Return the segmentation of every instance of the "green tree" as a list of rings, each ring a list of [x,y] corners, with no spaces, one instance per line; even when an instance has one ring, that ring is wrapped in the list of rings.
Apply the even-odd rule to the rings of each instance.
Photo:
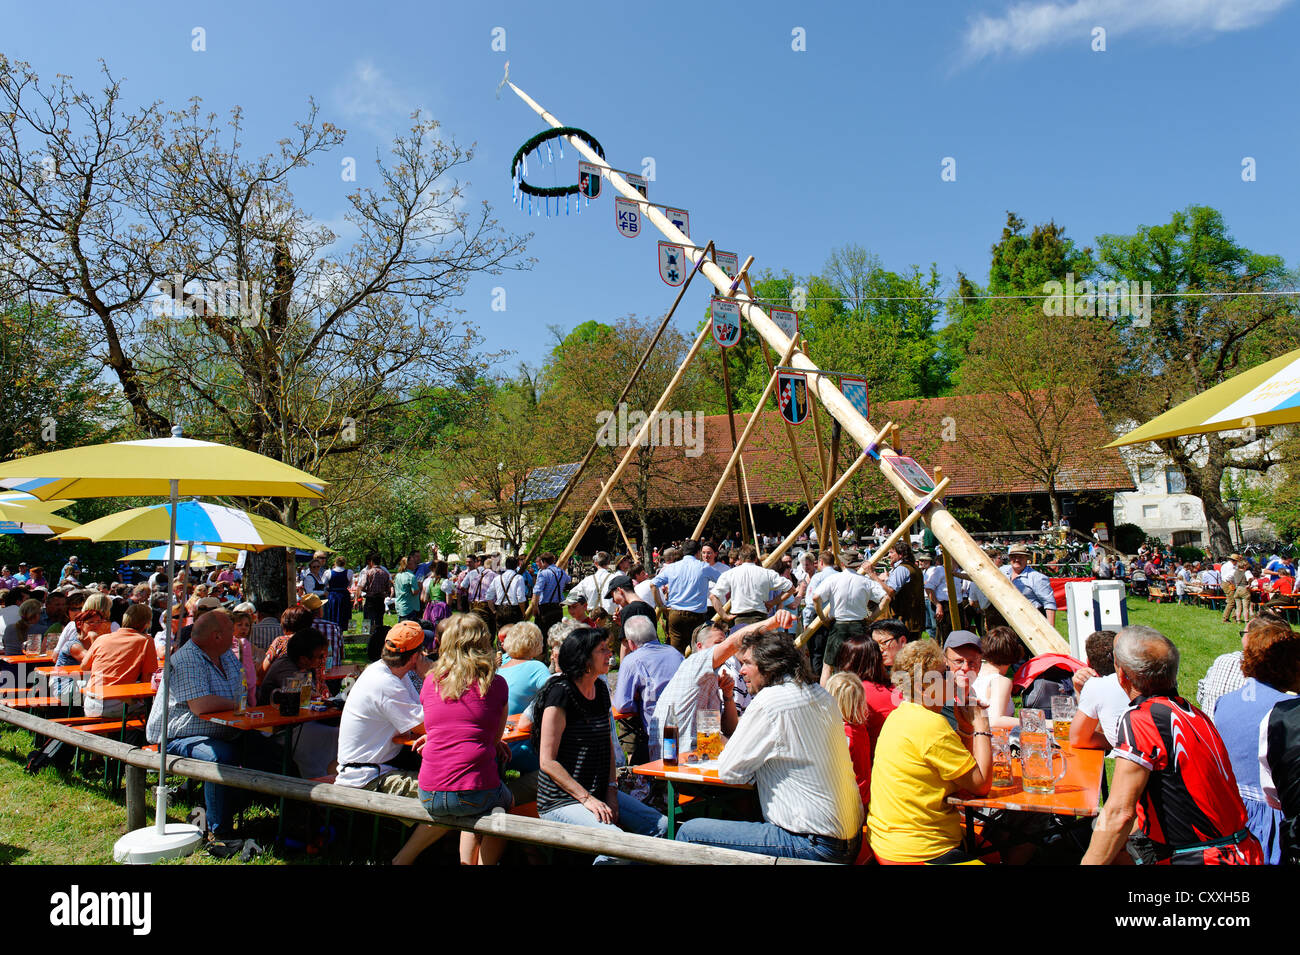
[[[1297,302],[1293,296],[1231,294],[1274,291],[1295,286],[1281,256],[1255,253],[1233,239],[1220,212],[1210,207],[1192,206],[1174,213],[1168,223],[1141,227],[1132,234],[1099,236],[1101,271],[1108,280],[1123,282],[1149,282],[1153,296],[1148,309],[1117,324],[1126,355],[1118,370],[1109,413],[1121,427],[1136,426],[1239,373],[1300,345]],[[1207,518],[1212,553],[1221,554],[1231,549],[1230,509],[1221,490],[1227,469],[1261,472],[1288,458],[1275,435],[1250,430],[1244,433],[1219,433],[1170,439],[1153,443],[1184,475],[1188,492],[1201,499]]]

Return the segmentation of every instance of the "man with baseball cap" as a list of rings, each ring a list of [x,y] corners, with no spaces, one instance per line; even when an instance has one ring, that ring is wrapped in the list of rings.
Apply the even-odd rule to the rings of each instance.
[[[410,675],[414,673],[423,678],[433,665],[423,651],[425,631],[415,621],[401,621],[387,632],[379,659],[367,666],[348,693],[340,721],[335,784],[417,799],[420,758],[415,752],[421,748],[425,731],[423,707]],[[419,854],[445,832],[443,828],[420,824],[392,861],[396,865],[411,864]],[[414,751],[392,741],[394,736],[409,733],[422,737]]]
[[[634,582],[629,575],[618,574],[609,581],[605,596],[611,599],[618,609],[620,626],[625,627],[628,620],[636,616],[645,616],[657,630],[657,616],[654,609],[637,595]]]
[[[1049,626],[1055,626],[1055,618],[1057,607],[1055,597],[1049,579],[1040,572],[1029,568],[1030,553],[1025,544],[1017,543],[1010,546],[1007,553],[1009,563],[1000,568],[1003,573],[1023,596],[1037,609],[1044,613]]]

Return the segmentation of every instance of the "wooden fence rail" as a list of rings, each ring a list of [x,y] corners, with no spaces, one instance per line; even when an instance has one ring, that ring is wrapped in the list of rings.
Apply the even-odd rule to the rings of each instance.
[[[418,823],[435,822],[440,825],[563,850],[614,856],[632,861],[657,864],[744,865],[821,864],[766,856],[735,850],[694,845],[650,837],[512,815],[499,809],[477,820],[431,819],[417,800],[171,755],[166,757],[167,773],[339,809],[352,810]],[[158,755],[128,744],[89,734],[0,705],[0,721],[124,763],[127,767],[127,827],[138,828],[145,824],[145,771],[158,768]]]

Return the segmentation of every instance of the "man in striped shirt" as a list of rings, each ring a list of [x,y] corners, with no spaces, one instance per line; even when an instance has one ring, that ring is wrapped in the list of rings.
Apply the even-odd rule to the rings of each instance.
[[[686,822],[677,832],[677,840],[779,856],[842,863],[854,862],[861,844],[863,812],[838,703],[816,681],[803,654],[786,635],[761,629],[743,636],[739,653],[744,679],[755,695],[723,751],[717,766],[720,779],[731,784],[755,782],[764,821],[760,823],[698,818]]]

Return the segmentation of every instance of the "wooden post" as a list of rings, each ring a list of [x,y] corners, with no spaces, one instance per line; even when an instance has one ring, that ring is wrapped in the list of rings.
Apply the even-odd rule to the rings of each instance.
[[[800,456],[800,452],[797,437],[793,426],[781,415],[782,421],[791,450],[791,458],[796,470],[804,496],[807,507],[812,508],[814,500]],[[763,355],[770,374],[775,379],[776,374],[769,349],[768,343],[764,340],[762,344]],[[786,353],[793,357],[792,350],[796,343],[794,339],[791,343]],[[788,364],[789,358],[782,364]]]
[[[949,623],[954,630],[963,628],[959,607],[952,559],[945,547],[943,553],[943,565],[948,596],[948,603]],[[942,478],[942,467],[937,465],[934,469],[934,475],[936,482]]]
[[[829,467],[828,472],[833,479],[837,469],[840,445],[842,433],[842,427],[839,422],[833,420]],[[837,564],[841,562],[839,535],[836,523],[834,508],[834,501],[827,509],[827,520],[829,532],[832,536],[833,550]]]
[[[742,455],[739,461],[739,472],[742,484],[744,488],[744,494],[749,517],[749,522],[754,541],[756,553],[761,554],[762,550],[759,540],[752,510],[752,498],[750,494],[745,467]]]
[[[720,358],[728,420],[734,454],[738,451],[737,433],[736,431],[726,349],[719,346]],[[735,476],[739,516],[741,525],[741,541],[749,536],[748,523],[746,518],[745,501],[740,475],[738,472]]]
[[[1068,653],[1068,644],[983,553],[948,510],[936,502],[929,519],[933,533],[1035,654],[1053,652]],[[685,254],[698,264],[703,252],[692,245],[688,236],[679,230],[658,207],[644,202],[644,196],[586,143],[574,135],[567,136],[572,148],[587,161],[601,167],[614,191],[639,204],[644,220],[656,227],[669,241],[683,246]],[[834,384],[814,375],[811,385],[831,416],[840,421],[849,435],[863,448],[877,444],[879,434]],[[753,330],[780,353],[788,348],[791,340],[748,293],[736,295]],[[914,506],[926,498],[889,466],[886,454],[881,454],[880,471],[905,502]],[[727,293],[733,280],[714,263],[704,260],[700,270],[719,292]],[[562,128],[564,124],[513,83],[507,82],[511,89],[552,128]],[[794,353],[791,366],[811,373],[821,370],[805,354]]]
[[[145,785],[145,770],[138,766],[127,764],[125,771],[125,797],[127,813],[126,826],[128,832],[133,832],[146,826]]]
[[[578,542],[589,527],[596,513],[604,506],[609,493],[619,480],[639,448],[642,438],[657,421],[659,415],[684,376],[687,369],[711,335],[710,323],[706,323],[665,390],[634,438],[629,441],[628,449],[608,480],[602,484],[595,499],[557,562],[563,564],[572,556]]]
[[[823,491],[831,485],[832,479],[828,474],[818,406],[810,387],[808,396],[814,428],[817,463],[821,477]],[[826,549],[826,512],[818,523],[819,549]],[[807,350],[806,341],[802,345],[801,349],[805,354]],[[809,379],[815,377],[810,375]]]
[[[531,560],[545,535],[576,486],[599,445],[599,439],[593,441],[574,473],[568,480],[541,529],[535,534],[527,552],[521,560],[521,566],[525,566]],[[672,304],[645,350],[615,405],[616,409],[627,397],[667,327],[698,270],[699,262],[688,275]],[[714,243],[710,239],[705,251],[711,250]]]
[[[713,512],[720,498],[722,490],[741,456],[751,434],[764,411],[766,402],[774,389],[777,381],[777,376],[772,374],[753,412],[746,423],[739,440],[735,445],[711,496],[691,536],[692,539],[700,539],[705,527]],[[793,342],[783,359],[783,364],[788,361],[794,346]]]
[[[627,549],[628,554],[635,560],[637,556],[634,551],[631,542],[611,501],[607,498],[606,503]]]

